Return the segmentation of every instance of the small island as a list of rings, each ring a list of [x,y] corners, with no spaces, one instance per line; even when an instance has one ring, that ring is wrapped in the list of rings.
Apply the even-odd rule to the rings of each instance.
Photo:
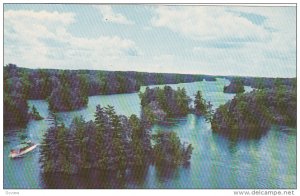
[[[162,89],[158,87],[151,89],[147,87],[144,93],[139,94],[141,100],[142,114],[142,118],[149,122],[151,124],[158,122],[164,121],[166,118],[183,116],[188,114],[192,110],[189,108],[189,104],[191,101],[191,97],[187,96],[185,88],[178,88],[176,91],[169,86],[164,86]]]
[[[243,93],[245,91],[243,82],[241,81],[243,80],[237,79],[233,79],[228,86],[224,86],[223,92],[226,93]]]

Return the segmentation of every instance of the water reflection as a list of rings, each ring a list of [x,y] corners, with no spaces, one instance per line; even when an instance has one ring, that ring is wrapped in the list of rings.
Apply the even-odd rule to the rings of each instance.
[[[178,167],[180,166],[172,165],[158,165],[160,166],[156,166],[156,176],[157,180],[161,183],[163,182],[167,182],[171,180],[176,180],[179,176],[179,172]]]
[[[272,128],[270,127],[265,127],[265,128],[249,130],[248,131],[236,130],[232,130],[225,132],[216,132],[213,130],[214,133],[222,136],[226,138],[231,141],[251,140],[258,140],[260,139],[267,134],[267,132]]]
[[[87,171],[83,171],[80,173],[75,175],[55,174],[42,174],[42,179],[44,187],[42,188],[55,189],[65,189],[63,188],[72,189],[80,189],[107,188],[125,188],[126,181],[125,178],[117,178],[116,175],[115,175],[110,172],[100,171],[102,172],[95,170],[85,170]]]
[[[78,188],[91,189],[95,188],[100,189],[102,188],[107,189],[116,188],[120,189],[125,188],[134,188],[143,187],[148,173],[149,168],[148,164],[143,166],[137,167],[130,169],[130,171],[127,171],[125,176],[119,176],[116,172],[112,171],[107,171],[91,169],[86,170],[82,171],[78,174],[74,175],[56,174],[42,173],[41,177],[42,183],[44,187],[42,188],[55,189],[64,188],[73,189]]]

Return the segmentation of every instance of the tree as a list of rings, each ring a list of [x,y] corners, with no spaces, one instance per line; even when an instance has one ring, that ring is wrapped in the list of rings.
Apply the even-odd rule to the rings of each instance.
[[[151,89],[147,87],[144,93],[140,93],[141,104],[142,108],[142,113],[141,117],[144,122],[148,122],[151,124],[161,121],[165,120],[165,118],[169,117],[173,117],[186,115],[190,111],[189,107],[190,97],[186,95],[186,91],[184,88],[180,89],[174,90],[169,86],[165,86],[163,89],[155,88]]]
[[[55,128],[59,126],[62,126],[62,122],[63,123],[61,118],[59,117],[57,113],[53,112],[51,112],[50,110],[49,115],[46,120],[49,121],[50,121],[51,124],[50,125],[51,127],[55,127]]]
[[[76,157],[75,161],[77,168],[85,169],[87,168],[91,168],[91,164],[89,156],[89,149],[88,144],[87,142],[89,137],[87,131],[86,123],[82,116],[80,117],[75,117],[72,122],[71,127],[73,134],[74,135],[72,140],[73,140],[74,144],[73,142],[75,152],[74,155]]]
[[[163,165],[178,165],[183,164],[190,159],[193,147],[189,144],[186,148],[183,144],[182,145],[179,138],[175,132],[164,132],[160,131],[155,135],[153,135],[153,139],[155,143],[154,147],[153,148],[154,154],[154,158],[155,162],[158,166]]]
[[[198,115],[202,115],[206,113],[207,107],[206,103],[202,96],[201,91],[197,91],[194,102],[195,114]]]
[[[113,159],[117,161],[114,161],[113,164],[113,168],[118,172],[120,176],[123,176],[125,171],[126,166],[126,155],[124,146],[124,142],[122,136],[122,129],[119,117],[115,113],[114,108],[108,105],[107,112],[111,119],[112,123],[112,129],[113,133],[112,140],[112,147],[114,155]]]
[[[249,93],[237,95],[233,99],[217,109],[211,121],[212,129],[217,132],[230,136],[239,137],[259,137],[265,133],[269,129],[272,124],[286,125],[291,126],[296,126],[296,88],[289,87],[289,88],[275,87],[271,89],[266,88],[253,91]]]
[[[25,74],[20,72],[16,65],[12,64],[8,64],[8,65],[4,67],[4,79],[3,83],[4,87],[3,105],[4,119],[4,128],[19,127],[24,127],[28,121],[29,117],[28,111],[29,107],[28,107],[26,94],[27,90],[27,82],[20,77]]]
[[[140,166],[145,164],[146,160],[146,152],[144,148],[143,149],[143,144],[144,136],[145,134],[140,121],[136,115],[131,115],[129,121],[130,125],[132,129],[132,133],[131,142],[133,156],[133,161],[132,161],[135,166]]]
[[[31,111],[30,115],[31,113],[31,118],[33,118],[35,120],[40,120],[44,119],[39,113],[36,108],[35,105],[33,105]]]
[[[213,106],[210,101],[208,103],[207,101],[206,107],[206,111],[204,115],[204,117],[207,122],[211,122],[213,118],[214,111],[212,107]]]

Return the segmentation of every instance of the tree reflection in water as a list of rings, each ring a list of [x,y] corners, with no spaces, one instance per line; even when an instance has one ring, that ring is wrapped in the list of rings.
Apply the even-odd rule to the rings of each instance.
[[[177,178],[178,178],[179,174],[178,167],[180,166],[174,165],[159,165],[157,166],[156,167],[156,177],[159,182],[166,182],[172,179],[173,180]]]
[[[148,172],[148,167],[147,165],[143,167],[136,167],[126,172],[126,176],[121,176],[117,173],[110,171],[102,171],[88,170],[82,171],[78,174],[74,175],[56,174],[49,174],[44,173],[41,175],[44,188],[51,189],[93,189],[98,188],[96,189],[102,188],[106,189],[115,188],[130,188],[131,186],[135,187],[136,186],[140,187],[144,182]],[[130,185],[130,187],[127,186]]]

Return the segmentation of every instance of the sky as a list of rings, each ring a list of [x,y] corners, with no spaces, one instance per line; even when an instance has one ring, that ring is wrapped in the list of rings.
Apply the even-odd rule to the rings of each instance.
[[[37,68],[114,70],[125,71],[136,71],[197,74],[254,76],[265,77],[296,77],[296,6],[277,7],[267,6],[260,7],[241,5],[218,5],[212,6],[196,5],[143,5],[133,4],[129,5],[77,4],[4,4],[4,64],[13,63],[20,67]]]

